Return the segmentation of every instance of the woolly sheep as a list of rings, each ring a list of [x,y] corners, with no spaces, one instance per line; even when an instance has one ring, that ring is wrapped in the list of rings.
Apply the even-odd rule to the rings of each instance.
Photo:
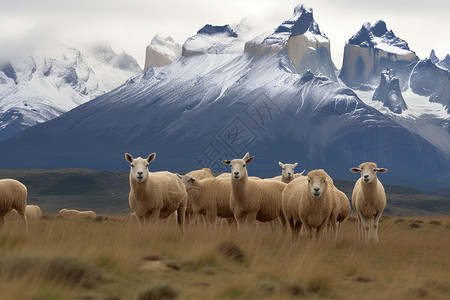
[[[27,188],[23,184],[16,180],[12,179],[0,179],[0,226],[4,224],[4,219],[5,215],[9,213],[13,208],[17,211],[21,218],[24,224],[26,232],[28,228],[26,213],[25,214],[27,199]]]
[[[152,153],[145,159],[139,157],[134,159],[130,154],[126,153],[125,158],[130,164],[130,172],[129,179],[130,185],[129,202],[130,208],[134,210],[141,224],[146,224],[150,222],[154,223],[160,218],[166,218],[177,210],[177,219],[181,232],[184,232],[185,213],[187,204],[187,193],[185,188],[178,176],[170,172],[165,171],[161,172],[149,172],[148,167],[149,163],[155,159],[157,153]]]
[[[297,162],[293,164],[284,164],[280,161],[279,164],[282,169],[282,174],[279,176],[273,177],[274,181],[275,180],[281,181],[287,184],[294,180],[294,179],[299,177],[302,176],[305,171],[304,169],[301,173],[295,174],[294,169],[298,164]]]
[[[360,172],[361,176],[355,184],[352,194],[352,204],[357,214],[358,220],[358,226],[359,238],[364,240],[367,243],[370,239],[378,243],[378,224],[386,204],[386,196],[384,188],[381,182],[378,180],[377,173],[383,173],[387,172],[387,169],[377,167],[376,163],[370,162],[366,162],[361,164],[358,168],[351,168],[350,172]]]
[[[319,238],[322,232],[327,226],[332,211],[333,203],[333,184],[331,179],[325,171],[321,169],[310,171],[305,178],[301,177],[294,180],[286,186],[282,196],[283,208],[283,213],[290,226],[292,233],[292,238],[295,239],[303,225],[306,235],[311,239],[313,235],[313,229],[316,229],[315,236]]]
[[[199,170],[194,170],[187,173],[185,176],[189,176],[194,177],[199,180],[207,178],[214,178],[213,174],[209,168],[203,168]],[[192,197],[189,192],[188,194],[187,192],[187,199],[186,216],[185,223],[189,225],[191,221],[191,217],[193,216],[193,202]],[[179,175],[180,179],[183,177]]]
[[[334,232],[334,239],[337,240],[340,229],[342,223],[349,214],[351,209],[349,200],[345,193],[334,187],[333,195],[333,206],[332,213],[330,217],[330,225]]]
[[[234,218],[234,215],[230,207],[230,201],[231,183],[230,179],[220,178],[208,178],[200,180],[190,175],[186,175],[181,177],[183,183],[185,184],[188,195],[193,201],[193,210],[195,215],[205,215],[206,221],[210,224],[214,224],[216,217],[227,218]]]
[[[42,212],[39,206],[37,205],[27,205],[26,208],[26,215],[28,220],[33,219],[40,219],[42,216]]]
[[[250,157],[248,152],[242,159],[224,160],[223,163],[231,166],[231,183],[230,206],[238,225],[238,230],[245,224],[254,224],[255,220],[262,222],[270,222],[282,216],[281,207],[281,195],[286,185],[285,183],[272,180],[249,180],[246,165],[252,162],[255,157]]]
[[[96,213],[95,212],[90,210],[88,211],[81,211],[73,209],[66,209],[64,208],[59,211],[59,215],[65,218],[79,217],[94,218],[96,217]]]

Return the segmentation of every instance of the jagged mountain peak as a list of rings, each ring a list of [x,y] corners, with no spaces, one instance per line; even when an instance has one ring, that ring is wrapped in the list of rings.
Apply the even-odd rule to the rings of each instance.
[[[225,34],[229,37],[232,37],[237,38],[238,36],[228,24],[226,25],[220,26],[216,26],[209,24],[207,24],[196,33],[199,34],[212,35],[221,34]]]
[[[395,35],[392,30],[388,30],[385,21],[379,20],[372,26],[370,22],[365,22],[357,33],[350,38],[348,42],[351,44],[366,48],[372,48],[376,47],[381,48],[383,44],[407,51],[411,51],[406,41],[396,36]],[[387,51],[396,51],[392,48],[391,48]]]
[[[302,4],[300,4],[294,8],[294,12],[291,18],[285,21],[280,25],[277,28],[274,33],[274,35],[278,34],[287,35],[291,37],[303,34],[307,32],[327,38],[327,37],[324,33],[320,31],[318,24],[314,20],[313,13],[313,9]]]

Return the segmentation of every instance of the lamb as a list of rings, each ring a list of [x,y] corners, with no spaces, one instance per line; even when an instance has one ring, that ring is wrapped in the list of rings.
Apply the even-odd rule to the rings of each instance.
[[[188,193],[188,198],[191,198],[193,202],[193,209],[194,215],[204,215],[208,224],[214,224],[216,217],[227,218],[234,218],[234,215],[230,207],[230,201],[231,183],[230,179],[220,178],[208,178],[200,180],[190,175],[181,176],[182,181],[185,185]]]
[[[73,209],[66,209],[64,208],[59,211],[59,215],[62,217],[67,218],[74,218],[81,217],[90,218],[94,218],[96,217],[96,213],[95,212],[91,210],[87,211],[81,211]]]
[[[376,163],[370,162],[366,162],[361,164],[358,168],[351,168],[350,172],[360,172],[361,176],[355,184],[352,194],[352,204],[357,214],[358,222],[358,228],[359,238],[367,243],[371,240],[378,242],[378,224],[386,204],[386,196],[384,188],[382,184],[377,177],[377,173],[383,173],[387,172],[387,169],[377,167]]]
[[[189,172],[184,176],[189,176],[194,177],[199,180],[207,178],[214,178],[213,174],[209,168],[203,168],[199,170],[194,170],[190,172]],[[189,193],[187,193],[187,200],[186,215],[185,220],[186,224],[190,224],[191,220],[191,217],[194,215],[193,210],[193,204],[192,195]],[[180,178],[181,180],[182,178],[183,177],[177,174]]]
[[[287,223],[289,223],[292,233],[292,239],[295,239],[303,226],[308,238],[312,238],[313,234],[313,229],[317,229],[315,233],[316,238],[320,238],[322,232],[327,225],[331,215],[333,206],[333,184],[331,178],[323,169],[310,171],[306,177],[297,178],[287,185],[282,195],[283,211]]]
[[[27,189],[25,185],[18,181],[13,179],[0,179],[0,226],[4,225],[4,219],[5,215],[9,213],[13,208],[17,211],[21,218],[24,224],[26,232],[28,228],[26,213],[27,193]]]
[[[187,193],[185,187],[177,175],[166,171],[149,173],[148,166],[155,158],[157,153],[152,153],[145,159],[139,157],[134,159],[130,154],[126,153],[125,158],[130,164],[130,171],[129,180],[130,184],[129,203],[130,207],[136,214],[140,224],[147,224],[150,222],[155,223],[160,218],[166,218],[177,210],[177,221],[182,233],[184,232],[185,215],[187,203]]]
[[[294,180],[294,179],[299,177],[302,176],[305,171],[304,169],[301,173],[295,174],[294,169],[298,164],[297,162],[293,164],[284,164],[280,161],[279,164],[282,169],[282,175],[271,178],[275,180],[281,181],[287,184]]]
[[[285,183],[272,180],[249,180],[246,165],[252,162],[255,157],[251,157],[247,152],[242,159],[224,160],[223,163],[231,166],[231,183],[230,206],[236,220],[239,230],[245,224],[250,225],[255,224],[255,220],[262,222],[270,222],[282,216],[281,207],[281,195],[286,185]]]

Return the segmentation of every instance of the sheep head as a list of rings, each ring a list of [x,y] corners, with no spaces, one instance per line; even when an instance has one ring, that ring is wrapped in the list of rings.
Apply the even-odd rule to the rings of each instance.
[[[350,171],[355,173],[360,172],[361,174],[361,181],[365,183],[371,183],[377,180],[377,173],[383,173],[387,172],[387,169],[383,168],[378,168],[376,164],[377,163],[370,162],[366,162],[361,164],[358,168],[351,168]]]
[[[308,181],[308,185],[311,193],[313,197],[318,198],[322,195],[327,187],[327,182],[328,176],[326,172],[322,170],[312,170],[314,171],[310,171],[307,175]]]
[[[130,163],[130,176],[135,180],[138,182],[144,182],[148,175],[148,167],[149,163],[153,161],[156,157],[156,153],[153,153],[148,156],[146,160],[140,157],[136,158],[133,158],[131,154],[126,153],[125,156],[126,160]]]
[[[232,179],[234,180],[238,180],[244,177],[248,177],[247,168],[246,170],[246,165],[253,161],[254,157],[250,157],[248,151],[242,159],[225,160],[221,162],[223,162],[223,163],[231,166],[231,171]]]
[[[279,162],[279,164],[282,169],[282,177],[283,177],[289,180],[293,179],[294,174],[294,168],[298,165],[297,161],[295,164],[284,164],[281,162]]]

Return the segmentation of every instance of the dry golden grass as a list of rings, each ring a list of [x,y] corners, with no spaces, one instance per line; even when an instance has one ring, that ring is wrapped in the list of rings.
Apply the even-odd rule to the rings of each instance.
[[[25,234],[20,222],[8,222],[0,230],[0,299],[230,299],[420,299],[450,299],[450,217],[416,218],[399,218],[391,216],[383,220],[379,228],[380,243],[365,245],[357,240],[356,222],[345,221],[338,242],[310,241],[303,237],[294,242],[280,231],[272,232],[268,226],[262,226],[252,231],[239,231],[225,226],[213,228],[189,227],[182,238],[175,224],[159,224],[142,230],[136,223],[127,221],[125,217],[98,218],[94,220],[69,220],[51,216],[31,223],[29,233]]]

